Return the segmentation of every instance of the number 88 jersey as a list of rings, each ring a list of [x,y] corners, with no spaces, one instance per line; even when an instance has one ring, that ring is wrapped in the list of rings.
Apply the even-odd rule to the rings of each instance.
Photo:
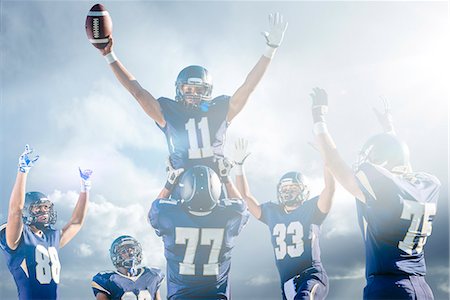
[[[216,170],[212,160],[214,156],[223,156],[223,152],[226,130],[228,125],[226,119],[228,113],[230,96],[219,96],[210,101],[209,105],[205,111],[198,109],[188,107],[179,102],[163,97],[158,99],[166,124],[165,126],[160,128],[164,133],[166,137],[172,165],[176,168],[184,168],[186,169],[195,165],[205,165]]]
[[[31,230],[28,225],[24,225],[21,240],[18,247],[14,250],[10,249],[7,245],[6,240],[6,223],[0,227],[0,246],[5,255],[8,268],[13,276],[18,289],[19,299],[57,299],[57,286],[60,280],[60,272],[61,266],[59,260],[58,253],[60,238],[60,231],[52,229],[44,229],[42,238],[34,234]]]

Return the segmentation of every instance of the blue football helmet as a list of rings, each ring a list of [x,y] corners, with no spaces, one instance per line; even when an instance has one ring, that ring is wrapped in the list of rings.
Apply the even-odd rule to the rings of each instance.
[[[56,223],[57,215],[56,211],[54,209],[54,204],[50,201],[46,195],[40,192],[28,192],[25,196],[25,200],[24,207],[22,211],[22,216],[24,224],[28,225],[32,225],[41,230],[48,228],[52,225]],[[40,217],[45,215],[48,217],[43,221],[39,221]]]
[[[218,203],[221,192],[221,185],[220,180],[216,173],[210,167],[199,165],[191,168],[184,172],[179,182],[180,191],[180,195],[184,205],[192,212],[201,214],[210,212]]]
[[[137,271],[136,267],[142,262],[142,248],[140,243],[133,237],[126,235],[122,235],[114,240],[111,246],[109,251],[111,260],[113,264],[116,268],[122,267],[126,269],[132,276],[136,275]]]
[[[277,186],[277,194],[278,200],[281,205],[290,207],[299,205],[304,201],[308,200],[310,192],[308,187],[305,183],[305,178],[300,172],[296,172],[292,171],[285,174],[281,178]]]
[[[176,87],[176,95],[175,99],[177,102],[181,102],[187,106],[193,108],[202,108],[207,107],[208,103],[211,99],[213,85],[211,77],[206,69],[200,66],[193,65],[185,68],[180,72],[175,83]],[[189,88],[184,87],[185,85]]]
[[[387,133],[382,133],[369,138],[362,148],[360,152],[358,160],[356,164],[357,169],[362,163],[368,162],[382,167],[392,172],[403,173],[411,171],[409,159],[409,151],[408,146],[395,135]]]

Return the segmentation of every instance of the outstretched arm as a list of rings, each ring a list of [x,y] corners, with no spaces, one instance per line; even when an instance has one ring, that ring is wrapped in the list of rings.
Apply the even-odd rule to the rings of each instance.
[[[83,170],[79,169],[81,180],[81,191],[79,197],[72,214],[71,218],[67,224],[63,227],[62,232],[60,239],[60,248],[64,247],[69,241],[73,239],[80,230],[84,222],[87,210],[89,198],[89,192],[91,185],[90,177],[92,173],[92,170]]]
[[[261,217],[262,211],[259,203],[256,199],[251,193],[245,173],[243,165],[246,158],[251,154],[247,152],[248,142],[243,139],[238,139],[235,144],[235,152],[234,156],[236,165],[235,169],[236,173],[236,182],[237,188],[240,193],[247,204],[248,208],[250,212],[255,218],[260,219]]]
[[[283,20],[283,16],[278,13],[269,15],[270,28],[270,32],[264,32],[263,34],[266,39],[267,47],[265,52],[247,76],[244,82],[231,97],[229,111],[227,117],[227,121],[230,122],[243,108],[247,102],[250,96],[262,78],[266,71],[276,50],[281,44],[285,32],[287,28],[288,23]]]
[[[14,250],[18,247],[23,229],[22,211],[24,207],[27,176],[29,171],[40,156],[32,156],[33,149],[26,145],[25,150],[19,158],[18,169],[16,179],[10,198],[8,213],[8,217],[6,229],[6,243],[10,249]]]
[[[357,181],[350,166],[347,165],[340,155],[332,138],[328,131],[324,116],[327,112],[328,108],[328,100],[326,91],[320,88],[314,88],[311,94],[312,101],[313,103],[312,110],[314,125],[313,129],[315,134],[317,143],[326,167],[330,170],[335,177],[345,189],[357,198],[363,201],[365,198],[357,183]]]
[[[165,122],[159,103],[147,90],[143,88],[135,78],[123,65],[118,59],[113,50],[113,38],[110,36],[108,45],[104,49],[99,49],[101,53],[105,58],[109,64],[112,70],[116,77],[119,81],[131,94],[138,102],[139,104],[146,113],[148,115],[162,127],[165,127]]]
[[[334,178],[332,174],[328,169],[329,168],[324,167],[324,180],[325,186],[320,195],[318,202],[318,207],[322,213],[327,213],[330,211],[333,201],[335,190],[335,182]]]

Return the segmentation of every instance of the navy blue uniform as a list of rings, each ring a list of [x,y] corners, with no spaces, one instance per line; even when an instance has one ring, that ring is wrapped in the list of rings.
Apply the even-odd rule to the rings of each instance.
[[[149,215],[149,219],[157,234],[163,238],[167,263],[168,299],[230,299],[230,293],[228,283],[228,277],[231,265],[231,254],[235,238],[240,232],[250,217],[245,204],[241,199],[224,199],[207,215],[199,216],[189,213],[179,201],[166,199],[158,199],[153,202]]]
[[[110,300],[125,300],[142,299],[149,300],[154,299],[164,277],[164,275],[159,268],[149,268],[145,267],[139,269],[138,275],[134,276],[126,276],[116,271],[100,272],[93,277],[91,285],[95,296],[99,293],[103,293],[107,295]]]
[[[40,299],[57,299],[57,286],[60,280],[60,272],[61,266],[59,260],[58,253],[60,238],[60,231],[49,229],[44,230],[42,238],[34,234],[28,225],[24,225],[22,233],[18,247],[14,250],[10,249],[6,242],[6,223],[0,227],[0,246],[6,258],[7,266],[14,278],[18,291],[18,296],[20,300]]]
[[[310,299],[310,294],[314,294],[316,299],[323,299],[327,295],[328,289],[328,279],[320,259],[319,237],[320,231],[320,226],[327,215],[322,213],[317,206],[319,197],[314,198],[305,202],[297,208],[288,214],[284,209],[283,206],[270,202],[265,203],[261,205],[262,214],[260,220],[268,226],[270,231],[272,244],[274,248],[275,261],[281,280],[281,288],[283,292],[283,299]]]
[[[229,108],[230,96],[219,96],[210,101],[209,105],[206,111],[199,109],[192,109],[183,104],[167,98],[162,97],[158,99],[166,124],[165,126],[160,128],[164,133],[166,137],[170,155],[171,162],[174,168],[183,168],[186,170],[191,167],[197,165],[204,165],[209,167],[217,172],[217,168],[213,162],[213,156],[223,156],[223,150],[225,139],[226,130],[228,125],[226,119]]]
[[[432,293],[423,277],[426,271],[423,249],[427,238],[431,233],[433,217],[436,213],[436,206],[439,195],[440,181],[435,177],[425,173],[415,173],[400,175],[392,173],[381,167],[368,163],[363,163],[356,175],[360,187],[365,196],[365,201],[357,200],[357,209],[359,222],[365,242],[367,285],[364,292],[365,299],[381,298],[398,298],[407,299],[417,297],[421,299],[433,299]]]

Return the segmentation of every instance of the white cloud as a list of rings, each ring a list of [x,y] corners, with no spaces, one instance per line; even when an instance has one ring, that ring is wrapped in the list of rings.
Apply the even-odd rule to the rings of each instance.
[[[254,277],[253,277],[248,280],[247,280],[245,284],[249,286],[261,286],[269,283],[278,282],[278,280],[274,278],[272,278],[262,275],[258,275]]]
[[[92,255],[93,253],[93,251],[90,245],[86,243],[81,243],[78,247],[77,251],[79,255],[79,256],[83,257],[87,257]]]

